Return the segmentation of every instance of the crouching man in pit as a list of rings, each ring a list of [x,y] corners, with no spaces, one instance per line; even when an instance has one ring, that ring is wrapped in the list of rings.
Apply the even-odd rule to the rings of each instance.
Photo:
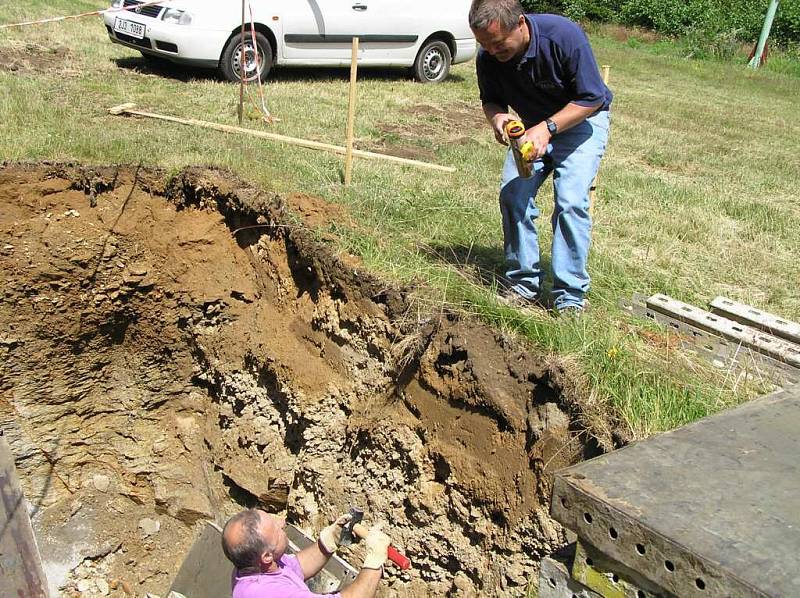
[[[308,598],[320,595],[310,592],[304,581],[314,576],[321,570],[338,547],[344,526],[348,523],[350,515],[343,515],[332,524],[321,531],[318,542],[303,549],[295,555],[286,554],[288,538],[284,530],[286,520],[255,509],[250,509],[241,512],[231,518],[223,528],[222,543],[224,553],[235,566],[233,581],[232,598]],[[375,595],[387,557],[390,538],[374,526],[365,539],[366,555],[361,569],[354,582],[340,593],[326,595],[335,598],[370,598]]]

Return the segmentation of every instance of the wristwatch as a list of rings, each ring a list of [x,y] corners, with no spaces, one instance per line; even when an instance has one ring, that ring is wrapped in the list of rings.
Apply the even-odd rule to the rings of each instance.
[[[549,132],[550,132],[551,136],[557,134],[558,130],[558,126],[554,121],[549,118],[548,117],[545,121],[546,124]]]

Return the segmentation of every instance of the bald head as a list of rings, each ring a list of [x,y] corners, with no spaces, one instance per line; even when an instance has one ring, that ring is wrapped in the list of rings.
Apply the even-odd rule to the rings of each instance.
[[[262,571],[270,569],[273,565],[284,553],[288,545],[288,539],[283,529],[285,522],[281,519],[268,514],[264,511],[253,509],[248,509],[233,516],[225,525],[222,536],[222,547],[227,558],[240,570],[251,570]]]

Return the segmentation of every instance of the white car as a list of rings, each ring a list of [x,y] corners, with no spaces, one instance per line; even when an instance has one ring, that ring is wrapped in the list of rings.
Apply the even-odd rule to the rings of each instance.
[[[238,81],[243,69],[245,80],[264,79],[272,66],[343,66],[351,64],[352,37],[359,37],[359,66],[412,67],[416,78],[423,82],[438,82],[447,77],[451,64],[468,61],[476,54],[477,45],[468,25],[469,0],[245,0],[247,9],[244,54],[241,50],[242,0],[166,0],[157,4],[140,0],[113,0],[112,7],[103,17],[111,41],[139,50],[146,57],[160,57],[177,63],[219,69],[228,80]],[[258,60],[251,40],[249,6],[252,6]]]

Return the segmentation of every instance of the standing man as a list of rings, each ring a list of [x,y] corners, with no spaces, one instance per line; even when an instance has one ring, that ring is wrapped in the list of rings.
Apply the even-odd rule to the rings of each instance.
[[[248,509],[233,516],[225,525],[222,536],[222,545],[225,555],[234,565],[232,598],[312,598],[320,595],[311,592],[304,582],[318,573],[337,549],[344,526],[349,520],[350,515],[344,515],[335,522],[321,531],[318,542],[303,549],[295,555],[287,555],[288,538],[284,530],[285,520],[255,509]],[[352,584],[339,593],[326,595],[330,598],[371,598],[375,595],[387,557],[390,538],[374,526],[365,539],[366,555],[360,572]]]
[[[539,214],[535,201],[537,192],[548,175],[554,172],[555,206],[553,217],[552,268],[553,282],[552,305],[557,312],[578,314],[584,309],[590,281],[586,266],[590,241],[589,191],[605,150],[609,129],[609,109],[613,95],[603,82],[587,37],[577,24],[561,16],[544,14],[525,14],[518,0],[473,0],[469,14],[470,26],[481,47],[477,57],[477,75],[483,109],[498,142],[505,144],[504,125],[515,117],[508,113],[510,107],[518,114],[526,129],[523,140],[532,142],[535,154],[531,177],[520,178],[510,150],[503,168],[500,195],[505,254],[508,265],[506,276],[510,283],[507,297],[513,304],[534,304],[540,302],[543,276],[535,221]]]

